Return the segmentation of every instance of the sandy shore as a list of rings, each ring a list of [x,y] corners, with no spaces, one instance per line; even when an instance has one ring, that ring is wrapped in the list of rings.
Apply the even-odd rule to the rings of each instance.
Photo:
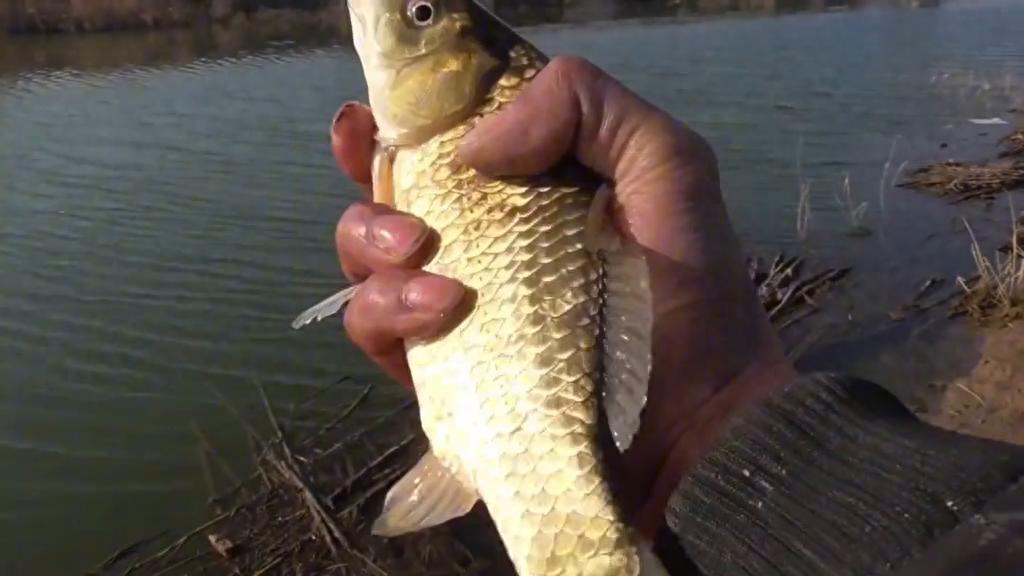
[[[926,418],[937,425],[978,436],[1021,444],[1024,444],[1024,325],[1019,324],[985,334],[978,362],[970,373],[946,383],[940,396]]]

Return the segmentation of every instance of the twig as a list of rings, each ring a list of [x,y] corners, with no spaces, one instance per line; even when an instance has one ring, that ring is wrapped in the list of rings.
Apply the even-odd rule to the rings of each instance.
[[[344,409],[340,415],[330,421],[322,427],[305,442],[307,443],[311,442],[317,438],[332,430],[349,417],[366,399],[375,386],[371,384],[365,386],[359,395]]]
[[[371,568],[383,576],[388,575],[366,556],[351,546],[347,539],[334,521],[324,508],[319,499],[302,476],[293,454],[287,443],[284,431],[277,419],[270,402],[262,385],[257,385],[271,424],[277,435],[277,444],[284,456],[284,461],[276,458],[272,452],[267,454],[267,460],[277,469],[280,474],[298,490],[310,511],[314,521],[314,525],[320,530],[333,554],[337,557],[339,545],[344,547],[361,559]]]
[[[90,574],[97,574],[103,571],[108,570],[118,563],[135,554],[142,548],[162,538],[168,534],[167,529],[157,534],[143,538],[124,547],[114,552],[100,563]]]
[[[921,299],[931,291],[931,289],[941,285],[945,280],[939,277],[933,277],[926,280],[918,289],[912,301],[914,303],[920,302]]]
[[[339,516],[343,516],[351,512],[385,488],[391,485],[397,477],[403,474],[407,469],[403,466],[394,466],[386,471],[379,480],[364,492],[361,497],[349,503],[339,511]]]
[[[355,474],[350,476],[347,482],[329,495],[326,500],[333,503],[342,494],[350,490],[370,472],[397,453],[409,445],[419,437],[418,433],[408,435],[402,440],[385,451]]]
[[[319,398],[334,387],[339,386],[351,380],[351,377],[346,375],[339,378],[330,383],[317,386],[315,390],[305,398],[299,401],[292,403],[289,407],[288,418],[289,422],[293,418],[295,413],[299,408],[303,408],[315,400]]]
[[[779,329],[780,333],[783,329],[784,330],[802,320],[814,314],[817,311],[814,309],[805,309],[799,313],[789,319],[780,326]]]
[[[151,575],[152,576],[160,576],[171,573],[173,570],[189,564],[205,557],[210,556],[213,552],[209,550],[206,551],[198,552],[192,556],[170,565]]]
[[[128,576],[137,570],[156,561],[160,560],[169,555],[173,555],[190,540],[201,533],[237,513],[243,506],[240,504],[228,512],[223,513],[215,517],[184,535],[156,554],[148,558],[134,564],[125,571],[121,576]]]
[[[982,406],[987,405],[983,398],[965,385],[958,381],[953,383],[959,388],[966,392],[976,399]]]
[[[222,472],[234,484],[240,484],[239,477],[227,462],[219,454],[207,436],[202,431],[194,421],[191,424],[192,431],[200,443],[201,447],[205,450],[209,457],[213,459],[218,465]]]
[[[318,458],[323,458],[335,452],[351,445],[351,443],[357,440],[364,435],[382,425],[392,421],[398,415],[415,406],[416,402],[415,397],[407,400],[391,411],[381,416],[361,430],[349,435],[333,445],[318,454]]]
[[[774,321],[785,307],[796,290],[798,285],[791,285],[784,296],[774,308],[769,313],[769,318]]]
[[[259,569],[258,571],[254,572],[252,576],[260,576],[264,574],[270,570],[278,565],[284,558],[284,554],[278,554],[273,561]]]
[[[261,445],[266,443],[261,436],[249,423],[241,414],[237,408],[214,386],[211,385],[210,388],[216,396],[220,399],[222,404],[232,415],[236,420],[249,435]]]

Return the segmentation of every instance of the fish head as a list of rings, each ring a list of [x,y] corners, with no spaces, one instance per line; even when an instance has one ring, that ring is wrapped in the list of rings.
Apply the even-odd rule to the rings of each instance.
[[[485,97],[507,64],[509,39],[515,34],[496,18],[472,0],[348,0],[353,39],[365,76],[371,105],[378,125],[378,138],[386,143],[404,144],[421,142],[469,117]]]

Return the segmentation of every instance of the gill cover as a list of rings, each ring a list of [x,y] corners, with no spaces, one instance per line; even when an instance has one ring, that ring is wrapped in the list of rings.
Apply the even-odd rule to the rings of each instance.
[[[423,141],[469,116],[486,95],[490,87],[503,70],[503,55],[498,47],[486,45],[490,33],[484,28],[503,25],[471,0],[348,0],[354,44],[362,64],[372,107],[378,124],[380,141],[390,144],[415,144]]]

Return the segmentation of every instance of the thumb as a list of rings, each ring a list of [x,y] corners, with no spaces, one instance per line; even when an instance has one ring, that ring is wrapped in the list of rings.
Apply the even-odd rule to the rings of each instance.
[[[611,209],[613,218],[621,232],[645,247],[678,262],[698,259],[701,246],[718,241],[694,242],[697,233],[717,226],[728,237],[727,217],[719,193],[717,161],[707,141],[675,119],[649,103],[587,61],[573,56],[553,59],[506,108],[480,122],[464,139],[459,151],[463,161],[483,173],[495,176],[521,176],[542,173],[571,155],[614,186],[616,199]]]
[[[708,148],[696,134],[686,130],[673,118],[644,100],[586,60],[569,56],[554,58],[505,110],[480,121],[477,126],[464,140],[460,149],[461,160],[484,173],[496,176],[521,176],[544,172],[570,155],[609,181],[622,182],[651,166],[677,164],[696,150]],[[680,138],[681,128],[687,137]]]

